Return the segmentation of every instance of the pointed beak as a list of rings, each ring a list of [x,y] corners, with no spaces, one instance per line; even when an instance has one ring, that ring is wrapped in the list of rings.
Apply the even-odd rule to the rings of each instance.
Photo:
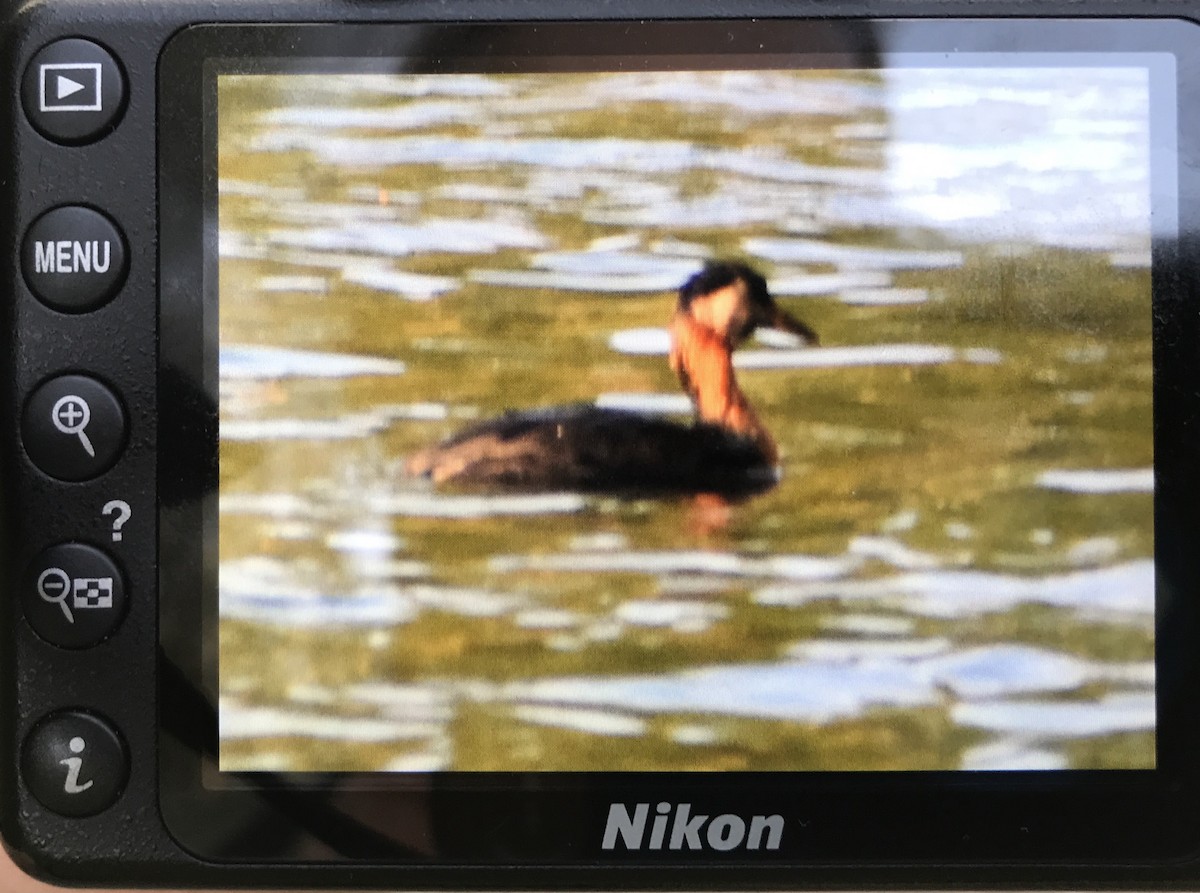
[[[803,322],[776,306],[774,316],[765,325],[771,328],[792,334],[801,337],[807,343],[811,345],[819,345],[819,338],[816,332]]]

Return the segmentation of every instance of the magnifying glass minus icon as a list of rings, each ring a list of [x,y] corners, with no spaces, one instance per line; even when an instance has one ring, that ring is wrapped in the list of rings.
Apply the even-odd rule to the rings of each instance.
[[[62,568],[52,567],[44,570],[37,579],[36,586],[39,596],[46,602],[59,605],[69,623],[74,623],[74,618],[66,602],[72,583],[72,578]]]

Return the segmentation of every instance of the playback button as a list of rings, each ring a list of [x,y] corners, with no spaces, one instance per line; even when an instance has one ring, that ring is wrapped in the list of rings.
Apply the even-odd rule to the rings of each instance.
[[[89,143],[102,138],[115,127],[124,109],[126,93],[125,80],[116,59],[105,49],[91,41],[73,38],[56,41],[43,48],[33,58],[26,69],[22,85],[22,99],[26,114],[33,126],[45,137],[61,144],[74,145]]]
[[[21,600],[26,619],[41,638],[54,645],[73,649],[86,648],[100,643],[112,633],[124,617],[127,599],[121,572],[111,558],[97,548],[81,543],[66,543],[51,547],[38,555],[28,568],[21,587]]]
[[[124,282],[128,268],[127,252],[122,234],[108,217],[93,209],[81,206],[64,206],[49,211],[37,219],[26,232],[21,255],[22,269],[29,288],[43,303],[61,312],[75,313],[93,310],[114,296]]]

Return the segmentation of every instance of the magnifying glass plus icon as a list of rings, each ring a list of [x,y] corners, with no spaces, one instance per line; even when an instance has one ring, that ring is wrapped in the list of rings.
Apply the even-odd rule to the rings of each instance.
[[[90,406],[83,398],[73,394],[61,397],[53,406],[51,413],[52,424],[63,434],[78,436],[85,450],[91,458],[95,458],[95,451],[92,444],[85,431],[91,417]]]
[[[71,588],[72,578],[61,568],[52,567],[44,570],[37,579],[36,586],[39,596],[46,602],[59,605],[68,621],[73,624],[74,619],[70,609],[65,602]]]

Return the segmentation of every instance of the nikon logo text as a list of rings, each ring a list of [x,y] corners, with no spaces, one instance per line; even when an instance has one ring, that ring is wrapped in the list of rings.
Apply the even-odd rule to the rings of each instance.
[[[757,815],[747,818],[729,813],[717,815],[692,814],[690,803],[672,804],[660,801],[655,808],[655,814],[647,835],[650,803],[635,804],[632,814],[625,804],[613,802],[610,806],[602,843],[603,850],[614,850],[620,841],[626,850],[679,850],[684,849],[729,851],[741,847],[747,850],[779,850],[785,822],[781,815]]]

